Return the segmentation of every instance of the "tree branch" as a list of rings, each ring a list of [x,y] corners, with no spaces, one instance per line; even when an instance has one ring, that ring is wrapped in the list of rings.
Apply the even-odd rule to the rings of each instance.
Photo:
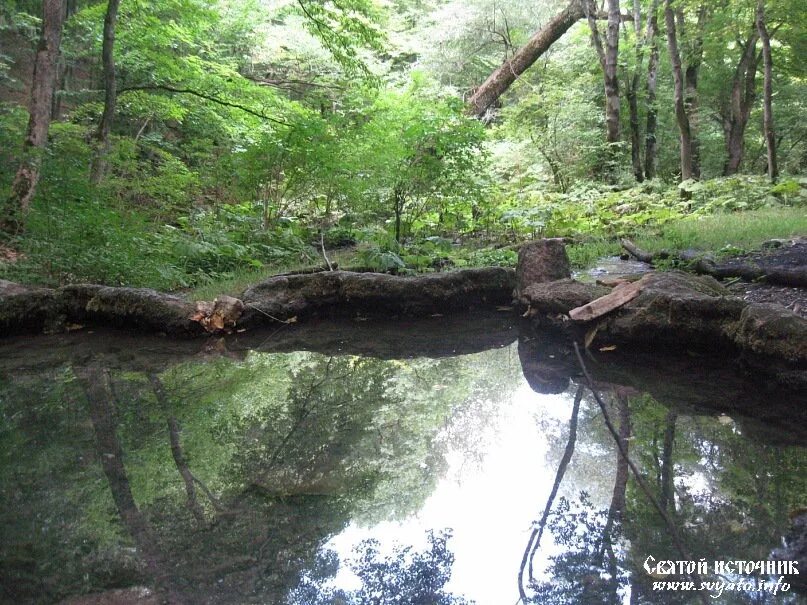
[[[265,120],[289,127],[289,123],[277,118],[270,116],[244,105],[224,100],[203,92],[186,88],[180,88],[164,84],[151,84],[149,85],[128,86],[118,89],[120,94],[133,91],[162,91],[180,94],[187,94],[198,97],[216,104],[240,110],[246,113]]]

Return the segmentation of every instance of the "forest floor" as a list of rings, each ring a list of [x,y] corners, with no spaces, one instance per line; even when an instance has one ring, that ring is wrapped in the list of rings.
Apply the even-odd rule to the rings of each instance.
[[[760,303],[775,303],[786,307],[801,316],[807,318],[807,288],[781,286],[761,283],[750,283],[742,281],[738,281],[727,287],[731,292],[749,302]],[[731,257],[723,261],[724,265],[752,263],[765,268],[775,267],[780,268],[790,268],[807,267],[807,237],[800,237],[793,241],[791,245],[786,244],[773,248],[765,248],[752,252]]]

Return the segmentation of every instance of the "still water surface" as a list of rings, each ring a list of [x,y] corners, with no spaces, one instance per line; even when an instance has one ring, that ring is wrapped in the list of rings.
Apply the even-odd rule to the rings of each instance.
[[[708,560],[765,560],[788,532],[788,512],[805,504],[807,480],[801,437],[779,427],[720,412],[736,409],[746,383],[734,376],[716,389],[726,402],[697,386],[702,360],[676,371],[694,390],[629,365],[598,365],[598,390],[652,496],[666,510],[673,527],[663,521],[622,460],[596,401],[573,371],[560,371],[560,350],[535,344],[502,319],[470,326],[437,320],[402,326],[322,324],[287,333],[196,343],[171,343],[110,333],[84,334],[7,342],[0,352],[0,603],[101,603],[83,595],[116,590],[117,603],[263,603],[295,605],[351,603],[513,604],[522,596],[534,603],[700,603],[702,595],[656,591],[641,565],[648,558],[681,560],[670,533],[678,533],[689,555]],[[708,596],[714,603],[796,603],[801,598],[793,591],[777,594],[744,591]]]

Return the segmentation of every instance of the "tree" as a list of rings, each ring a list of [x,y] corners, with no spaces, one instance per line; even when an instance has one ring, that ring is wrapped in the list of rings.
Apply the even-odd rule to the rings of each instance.
[[[572,0],[567,6],[529,39],[513,56],[490,74],[483,84],[476,89],[469,100],[469,114],[481,117],[515,81],[521,74],[531,66],[559,39],[579,20],[584,16],[583,3],[589,0]]]
[[[691,126],[685,100],[685,84],[676,28],[676,18],[673,8],[673,0],[664,0],[665,23],[667,32],[667,43],[672,66],[674,86],[674,99],[675,113],[679,131],[681,181],[688,181],[694,177],[692,150],[692,137]]]
[[[648,16],[647,33],[646,38],[650,49],[648,61],[646,92],[647,96],[646,100],[647,108],[645,139],[645,151],[644,174],[647,179],[655,179],[657,166],[657,130],[658,122],[657,117],[658,111],[656,98],[657,88],[657,78],[659,57],[658,40],[658,13],[660,0],[653,0]]]
[[[723,172],[727,176],[735,174],[739,171],[743,158],[745,147],[745,131],[756,97],[756,78],[759,56],[756,51],[758,34],[755,27],[745,41],[738,40],[738,44],[741,50],[741,56],[734,71],[729,97],[722,115],[726,146],[727,156]]]
[[[52,112],[52,103],[57,74],[57,66],[65,17],[64,0],[44,0],[41,35],[36,53],[30,99],[28,127],[23,145],[21,161],[12,185],[11,194],[7,199],[0,220],[0,229],[12,233],[19,231],[22,227],[24,219],[35,193],[39,180],[43,154],[47,141]]]
[[[423,89],[417,79],[405,92],[391,91],[379,94],[374,103],[366,109],[369,120],[357,132],[357,154],[368,192],[374,190],[379,198],[384,198],[388,217],[391,211],[395,241],[399,243],[413,221],[435,206],[439,198],[461,195],[472,197],[473,182],[470,177],[479,165],[483,132],[479,122],[463,115],[461,106],[452,100],[437,97]]]
[[[767,28],[765,12],[765,0],[758,0],[756,11],[756,26],[762,46],[763,67],[764,73],[763,100],[763,132],[767,155],[767,173],[771,182],[775,182],[778,177],[776,142],[773,118],[772,98],[773,94],[773,64],[770,35]]]
[[[97,145],[91,169],[91,180],[95,183],[99,183],[106,170],[106,156],[109,150],[109,138],[116,110],[117,88],[114,55],[115,29],[120,0],[108,0],[106,16],[104,22],[102,56],[104,89],[105,93],[103,113],[96,133]]]
[[[589,3],[586,4],[586,14],[591,32],[593,44],[597,53],[604,77],[605,100],[606,142],[608,146],[605,172],[609,179],[613,180],[615,173],[617,153],[617,148],[620,138],[620,102],[619,85],[617,73],[620,14],[619,0],[608,0],[608,23],[604,46],[597,27],[595,13],[596,7]]]

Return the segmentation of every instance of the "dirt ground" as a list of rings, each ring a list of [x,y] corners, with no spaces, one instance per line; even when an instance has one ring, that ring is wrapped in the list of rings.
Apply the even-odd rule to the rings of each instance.
[[[727,259],[721,262],[721,266],[745,263],[752,263],[764,267],[794,268],[807,267],[807,237],[803,236],[790,240],[771,240],[760,250]],[[736,295],[750,302],[779,304],[793,311],[803,317],[807,318],[807,288],[791,287],[738,281],[729,285],[728,289]]]

